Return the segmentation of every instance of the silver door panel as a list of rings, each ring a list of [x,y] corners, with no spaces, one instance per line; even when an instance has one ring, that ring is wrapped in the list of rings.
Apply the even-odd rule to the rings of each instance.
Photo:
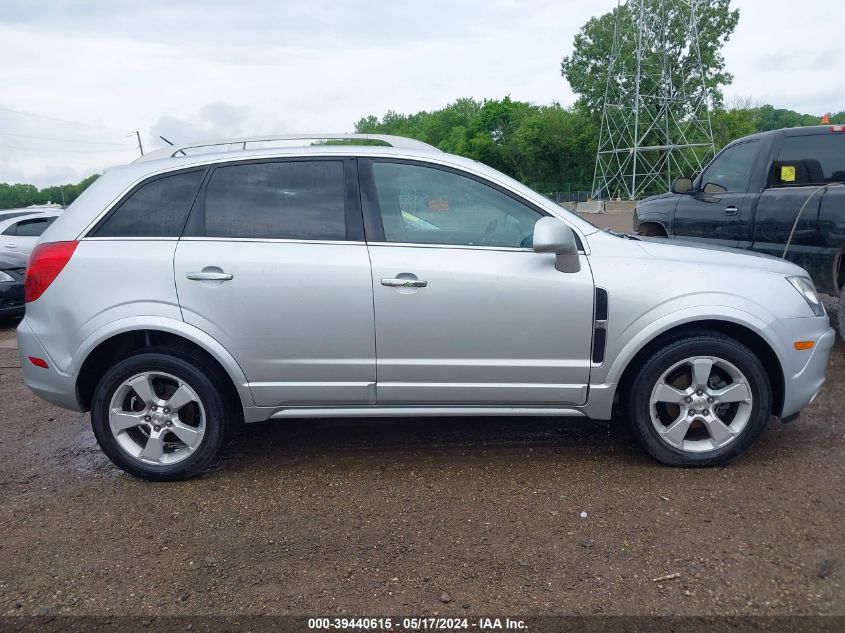
[[[593,284],[586,256],[580,273],[568,274],[555,270],[554,256],[513,249],[420,248],[379,243],[369,245],[372,264],[378,357],[378,404],[584,404],[589,380],[592,325]],[[404,279],[428,282],[425,287],[382,285],[381,280]]]
[[[209,333],[230,351],[246,374],[257,406],[352,404],[371,404],[375,402],[375,352],[371,279],[367,247],[360,243],[276,242],[198,238],[179,242],[175,260],[176,283],[184,320]]]

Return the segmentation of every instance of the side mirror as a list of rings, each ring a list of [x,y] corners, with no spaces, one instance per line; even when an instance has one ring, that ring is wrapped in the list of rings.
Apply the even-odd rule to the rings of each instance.
[[[677,178],[672,184],[671,188],[671,192],[677,194],[683,194],[687,193],[691,191],[693,187],[693,182],[691,178],[683,178]]]
[[[727,188],[723,186],[716,183],[708,182],[703,188],[704,193],[723,193],[727,192]]]
[[[533,250],[538,253],[554,253],[556,257],[555,268],[561,272],[570,273],[580,272],[581,266],[577,243],[572,229],[562,220],[552,217],[544,217],[535,223],[533,235]]]

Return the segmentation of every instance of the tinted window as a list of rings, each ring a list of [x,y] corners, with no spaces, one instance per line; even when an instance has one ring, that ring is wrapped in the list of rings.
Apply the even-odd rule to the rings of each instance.
[[[532,246],[533,228],[541,214],[524,204],[493,188],[470,178],[439,169],[399,163],[373,163],[373,171],[386,241],[390,242],[508,247],[528,247]]]
[[[56,218],[53,217],[49,218],[43,218],[26,220],[18,222],[9,227],[4,233],[4,235],[29,236],[40,236],[44,231],[52,222]]]
[[[778,158],[773,167],[771,184],[780,185],[822,184],[832,182],[845,182],[845,133],[826,133],[825,134],[788,137],[784,139]]]
[[[203,177],[204,171],[195,171],[157,178],[142,185],[111,214],[103,222],[92,234],[97,237],[178,237],[181,233],[188,212]]]
[[[758,149],[758,143],[755,141],[735,145],[724,150],[705,171],[700,182],[702,190],[709,184],[722,188],[728,192],[745,192],[747,187]]]
[[[205,201],[205,232],[206,236],[271,239],[344,240],[346,236],[343,163],[339,161],[285,161],[227,166],[216,168],[206,188]]]

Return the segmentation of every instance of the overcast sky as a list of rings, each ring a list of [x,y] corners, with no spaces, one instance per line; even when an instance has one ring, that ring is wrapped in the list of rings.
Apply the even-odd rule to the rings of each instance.
[[[574,33],[593,15],[611,10],[616,0],[193,0],[83,0],[3,0],[0,10],[0,182],[30,182],[40,185],[74,182],[109,165],[127,162],[138,156],[133,130],[139,130],[146,150],[160,146],[159,133],[175,141],[270,132],[350,131],[361,116],[438,108],[460,97],[503,98],[570,105],[576,99],[559,72],[560,59],[571,51]],[[732,0],[741,11],[740,24],[725,49],[727,68],[736,78],[725,94],[814,114],[845,109],[845,43],[841,33],[841,1],[813,0],[799,6],[792,0]]]

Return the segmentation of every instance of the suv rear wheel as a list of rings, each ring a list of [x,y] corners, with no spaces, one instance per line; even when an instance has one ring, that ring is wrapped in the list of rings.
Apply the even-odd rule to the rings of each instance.
[[[714,333],[705,333],[686,337],[668,344],[646,361],[633,383],[628,399],[629,417],[635,435],[643,447],[661,463],[682,467],[722,465],[741,454],[759,435],[765,427],[771,412],[772,393],[767,375],[759,359],[746,347],[734,339]]]
[[[227,408],[221,396],[224,392],[214,371],[203,365],[201,359],[171,349],[153,349],[130,357],[114,365],[103,377],[95,389],[91,410],[92,426],[100,447],[114,463],[127,472],[147,480],[166,481],[184,479],[198,474],[211,463],[228,433]]]

